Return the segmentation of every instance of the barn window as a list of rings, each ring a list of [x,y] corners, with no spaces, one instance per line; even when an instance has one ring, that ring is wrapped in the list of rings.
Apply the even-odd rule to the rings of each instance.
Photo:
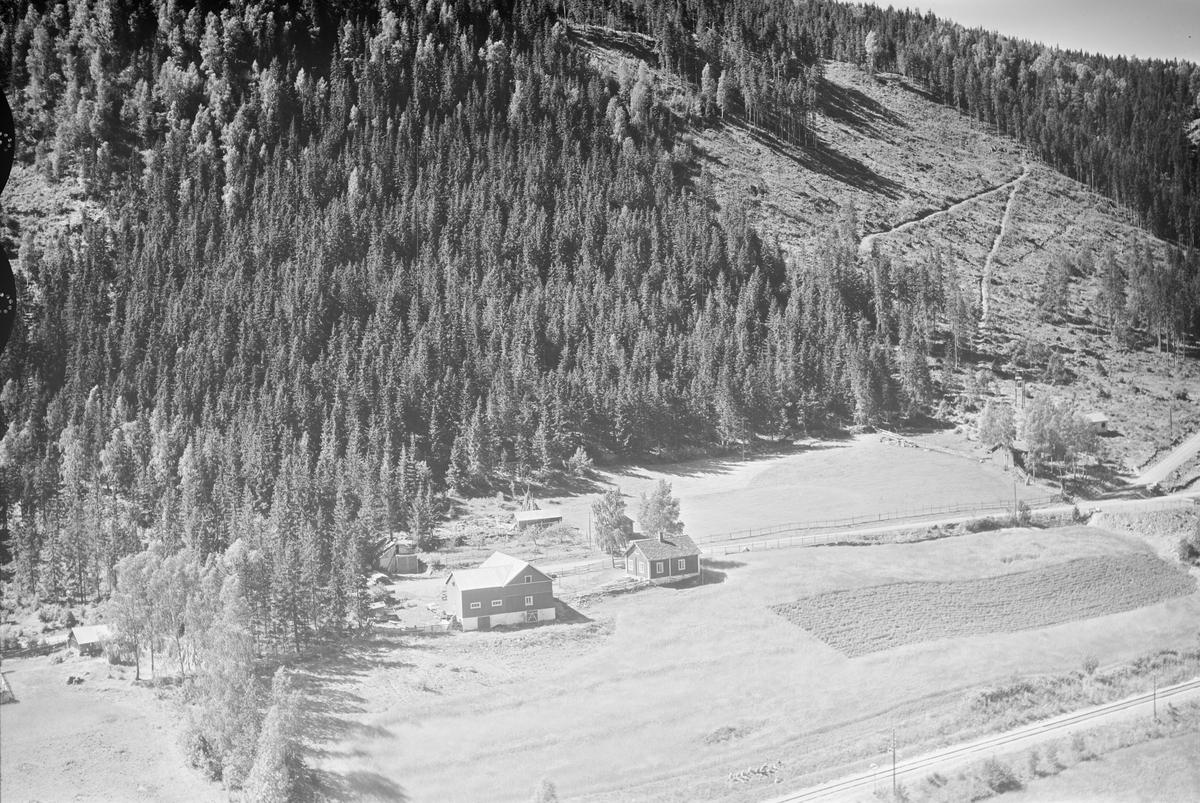
[[[531,596],[526,596],[525,599],[525,605],[528,606],[532,606],[533,604],[533,597]]]
[[[503,603],[502,599],[498,600],[493,600],[491,603],[492,607],[501,607]]]
[[[480,609],[481,607],[481,603],[479,602],[473,602],[471,603],[470,604],[470,609],[474,610],[476,609]]]
[[[684,570],[686,566],[685,559],[679,559],[676,567],[680,570]]]
[[[524,577],[524,583],[528,583],[527,584],[532,582],[532,576],[528,575]]]
[[[655,572],[659,574],[663,573],[663,562],[656,562]]]

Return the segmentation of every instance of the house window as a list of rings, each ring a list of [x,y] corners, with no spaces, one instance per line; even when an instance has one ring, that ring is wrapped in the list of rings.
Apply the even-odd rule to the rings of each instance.
[[[492,600],[491,604],[493,608],[497,607],[501,607],[503,604],[503,600]]]
[[[640,560],[637,562],[638,568],[638,574],[645,574],[645,563]]]
[[[677,568],[680,570],[685,570],[686,566],[685,559],[679,559],[677,563]]]
[[[471,610],[480,609],[481,607],[481,603],[479,602],[472,602],[469,606]]]
[[[659,574],[663,573],[663,562],[656,562],[655,573]]]
[[[526,596],[525,599],[525,605],[528,606],[532,606],[533,604],[533,597],[531,596]]]
[[[528,575],[524,577],[524,583],[528,583],[527,584],[532,582],[532,576]]]

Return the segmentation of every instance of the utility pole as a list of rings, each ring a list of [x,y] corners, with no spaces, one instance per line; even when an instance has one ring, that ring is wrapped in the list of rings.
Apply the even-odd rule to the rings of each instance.
[[[893,798],[896,798],[897,781],[896,783],[896,742],[895,727],[893,727],[892,732],[892,784]]]
[[[1157,711],[1157,675],[1155,674],[1153,678],[1153,717],[1155,722],[1158,722]]]

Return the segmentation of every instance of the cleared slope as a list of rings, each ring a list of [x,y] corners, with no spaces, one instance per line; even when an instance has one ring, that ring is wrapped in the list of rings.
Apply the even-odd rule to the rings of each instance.
[[[741,204],[762,232],[803,263],[807,248],[825,239],[853,204],[865,243],[897,259],[922,260],[934,249],[949,257],[979,306],[979,284],[987,268],[988,313],[974,362],[1000,371],[995,393],[1013,399],[1008,351],[1015,339],[1035,338],[1062,355],[1071,382],[1047,392],[1073,399],[1082,411],[1098,410],[1109,414],[1115,434],[1104,441],[1105,449],[1129,475],[1200,428],[1200,407],[1194,400],[1200,386],[1200,366],[1195,359],[1171,361],[1150,342],[1130,351],[1116,349],[1104,330],[1092,323],[1099,276],[1072,276],[1066,310],[1056,321],[1040,321],[1036,305],[1047,268],[1057,261],[1109,246],[1118,254],[1146,246],[1157,260],[1165,260],[1166,244],[1127,222],[1127,215],[1111,201],[1044,165],[1016,142],[936,102],[906,81],[879,82],[851,64],[828,62],[815,125],[817,145],[801,149],[734,121],[694,127],[684,136],[695,152],[702,183],[710,183],[719,204]],[[590,42],[597,65],[614,71],[619,60],[640,53],[635,47],[619,51]],[[679,110],[685,106],[685,88],[663,77],[660,96]],[[957,409],[950,414],[957,423],[974,424],[976,411]],[[1037,371],[1026,371],[1032,395],[1044,391]],[[942,377],[949,392],[960,385],[963,375]]]

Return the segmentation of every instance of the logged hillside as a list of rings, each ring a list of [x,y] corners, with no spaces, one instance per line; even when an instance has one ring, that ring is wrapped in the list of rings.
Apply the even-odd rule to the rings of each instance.
[[[1043,392],[1071,400],[1079,409],[1106,412],[1119,436],[1105,440],[1108,452],[1127,470],[1140,466],[1188,433],[1200,430],[1200,370],[1194,345],[1175,343],[1154,330],[1144,312],[1137,332],[1130,319],[1110,321],[1106,311],[1104,258],[1148,305],[1167,312],[1182,299],[1169,299],[1165,281],[1147,279],[1155,267],[1174,272],[1175,293],[1200,293],[1200,275],[1180,263],[1180,251],[1131,222],[1129,213],[1085,186],[1062,175],[998,132],[936,102],[898,75],[871,76],[853,64],[827,62],[812,127],[817,149],[789,145],[739,122],[695,127],[684,138],[695,151],[702,181],[709,180],[721,204],[744,204],[755,227],[796,261],[808,261],[844,223],[853,208],[862,259],[881,256],[893,263],[941,262],[958,277],[981,321],[964,371],[954,372],[943,358],[938,380],[952,420],[976,424],[979,405],[960,396],[974,389],[971,371],[993,369],[995,396],[1013,398],[1013,380],[1018,374],[1028,381],[1030,394]],[[1063,368],[1050,377],[1046,371],[1052,352],[1060,356]],[[613,51],[598,45],[597,63],[609,63]],[[1121,315],[1132,315],[1128,302]]]

